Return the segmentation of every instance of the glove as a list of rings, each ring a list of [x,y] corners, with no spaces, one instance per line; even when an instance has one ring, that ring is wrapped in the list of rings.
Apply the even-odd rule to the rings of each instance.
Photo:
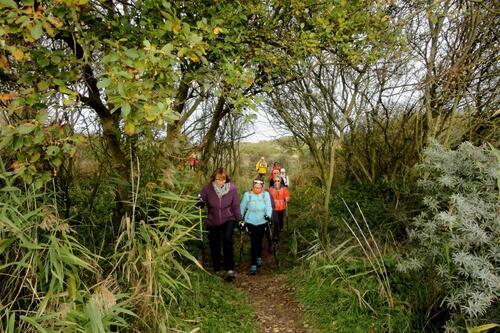
[[[205,201],[202,199],[200,194],[198,194],[198,199],[196,203],[195,204],[196,207],[202,209],[200,208],[204,208],[205,204]]]
[[[270,222],[271,220],[271,218],[267,215],[264,216],[265,220]]]
[[[244,230],[245,228],[245,222],[244,220],[240,220],[239,222],[238,220],[238,226],[240,230]]]

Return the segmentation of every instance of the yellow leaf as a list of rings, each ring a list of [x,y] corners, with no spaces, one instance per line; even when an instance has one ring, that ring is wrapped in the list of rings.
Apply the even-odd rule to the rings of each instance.
[[[22,50],[18,49],[19,48],[12,47],[11,52],[12,55],[14,56],[15,60],[19,61],[23,59],[24,58],[24,54]]]
[[[154,113],[149,112],[148,111],[144,117],[146,121],[150,122],[154,121],[156,117]]]
[[[134,134],[135,132],[135,124],[132,122],[127,122],[124,127],[124,132],[128,135],[130,136]]]
[[[486,324],[478,326],[473,327],[468,329],[468,332],[471,333],[476,333],[486,331],[493,328],[498,327],[500,327],[500,325],[495,323],[488,323],[490,324]]]
[[[196,54],[192,54],[191,53],[190,58],[193,62],[199,62],[200,59],[199,58]]]
[[[9,68],[9,66],[8,59],[2,54],[0,54],[0,69],[5,69]]]
[[[57,28],[61,28],[63,25],[63,21],[58,18],[59,17],[50,16],[46,18],[53,26]]]
[[[178,34],[181,28],[181,24],[180,21],[175,22],[172,26],[172,31],[176,34]]]
[[[55,34],[55,32],[51,25],[47,22],[44,22],[43,25],[43,27],[49,36],[53,37]]]
[[[222,28],[218,27],[216,27],[213,29],[213,33],[217,35],[222,32],[223,32]]]

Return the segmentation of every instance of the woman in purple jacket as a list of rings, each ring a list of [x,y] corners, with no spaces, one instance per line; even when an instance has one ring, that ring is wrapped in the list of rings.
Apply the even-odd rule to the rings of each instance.
[[[227,171],[223,168],[218,168],[212,175],[209,183],[203,187],[200,195],[201,199],[207,205],[208,211],[208,215],[205,224],[207,228],[213,269],[216,273],[221,270],[221,244],[222,242],[223,258],[222,267],[227,273],[226,279],[231,280],[235,277],[234,267],[233,244],[233,232],[237,222],[243,219],[240,210],[240,202],[238,193],[235,184],[231,183]]]

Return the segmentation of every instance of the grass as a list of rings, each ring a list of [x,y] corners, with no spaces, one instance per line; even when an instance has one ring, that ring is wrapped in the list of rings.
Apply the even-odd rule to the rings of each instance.
[[[318,266],[306,264],[291,271],[290,276],[291,282],[295,288],[297,298],[304,306],[307,320],[311,323],[321,332],[412,332],[411,320],[412,316],[406,305],[397,301],[392,308],[387,307],[384,297],[380,290],[378,281],[372,273],[370,264],[361,258],[346,256],[334,265]]]
[[[193,332],[197,331],[204,332],[260,332],[253,318],[253,311],[247,304],[243,292],[238,290],[231,284],[223,282],[218,277],[203,273],[197,273],[191,278],[192,284],[191,292],[187,294],[179,301],[179,305],[172,313],[174,323],[171,326],[177,330],[184,332]]]

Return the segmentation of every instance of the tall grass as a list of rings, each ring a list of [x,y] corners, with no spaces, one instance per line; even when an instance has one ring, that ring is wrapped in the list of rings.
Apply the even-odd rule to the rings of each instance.
[[[112,229],[103,228],[95,233],[78,233],[87,229],[72,225],[76,221],[61,218],[55,199],[55,186],[40,187],[26,186],[13,174],[0,169],[0,332],[114,332],[118,331],[139,332],[159,332],[168,330],[173,309],[191,289],[190,272],[198,263],[185,246],[188,241],[196,239],[197,215],[193,213],[193,199],[189,196],[166,191],[157,186],[146,188],[141,182],[138,164],[134,171],[129,204],[133,207],[131,216],[124,215],[117,237]],[[91,236],[107,232],[91,250],[80,242],[85,239],[85,244],[92,244]],[[103,247],[102,239],[113,243]],[[109,201],[110,210],[113,203]]]
[[[387,272],[382,255],[378,246],[377,242],[374,238],[366,219],[358,203],[357,207],[360,213],[367,231],[368,232],[364,232],[357,219],[343,199],[342,199],[350,215],[356,226],[356,231],[343,219],[343,221],[353,236],[369,262],[372,268],[383,294],[386,299],[388,306],[392,308],[394,306],[394,302]]]

